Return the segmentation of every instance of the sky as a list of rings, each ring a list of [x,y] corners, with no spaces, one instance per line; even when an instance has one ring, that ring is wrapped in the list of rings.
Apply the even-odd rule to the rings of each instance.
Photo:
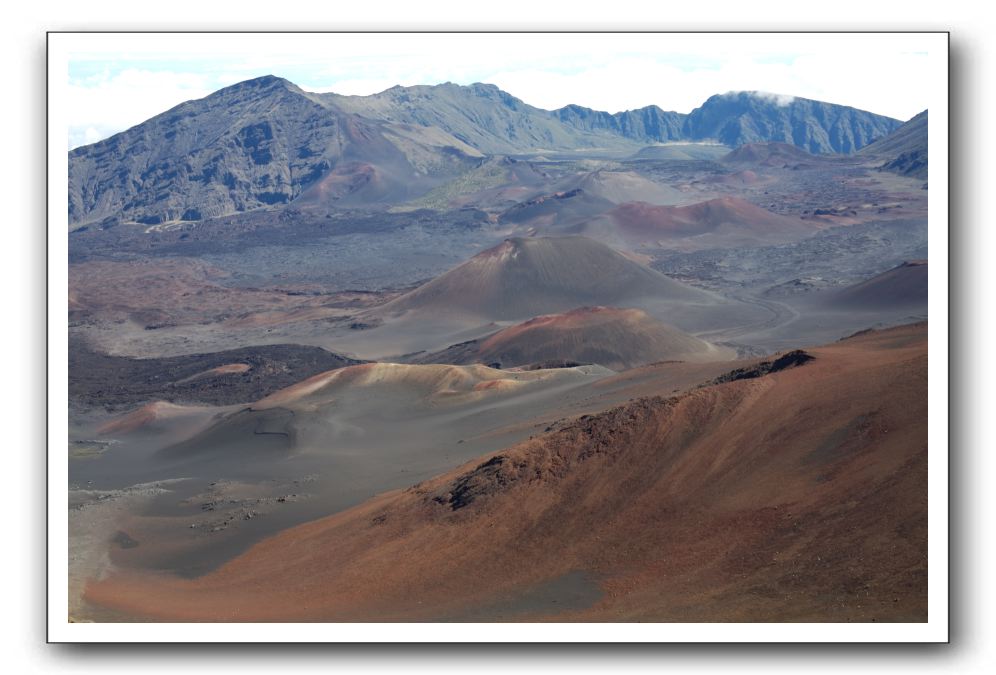
[[[494,84],[535,107],[554,109],[573,103],[612,113],[656,104],[664,109],[687,113],[713,94],[745,90],[802,97],[842,104],[905,120],[926,108],[921,83],[932,43],[915,34],[617,34],[595,33],[557,34],[414,34],[336,33],[314,34],[85,34],[54,36],[68,42],[69,59],[65,95],[69,148],[92,143],[135,125],[182,102],[203,97],[223,87],[267,73],[283,77],[309,91],[367,95],[398,85],[484,82]]]

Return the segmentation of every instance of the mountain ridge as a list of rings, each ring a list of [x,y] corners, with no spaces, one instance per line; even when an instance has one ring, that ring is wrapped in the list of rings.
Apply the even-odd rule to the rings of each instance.
[[[783,97],[757,92],[742,91],[713,95],[687,116],[684,133],[692,140],[714,139],[732,147],[754,142],[777,141],[789,143],[814,154],[850,154],[894,131],[901,125],[900,121],[851,107],[796,97]]]
[[[309,187],[325,182],[320,197],[330,202],[345,198],[372,201],[418,189],[420,182],[432,187],[439,183],[435,176],[451,177],[474,165],[484,156],[436,128],[411,129],[346,113],[281,78],[266,76],[227,87],[201,99],[185,102],[138,125],[95,144],[78,148],[69,153],[69,223],[84,224],[112,217],[147,225],[202,219],[287,203],[303,195]]]
[[[396,203],[413,199],[477,165],[485,156],[553,151],[635,152],[644,146],[680,140],[715,141],[734,146],[750,142],[785,141],[815,153],[852,152],[900,127],[900,121],[847,107],[798,98],[786,104],[750,93],[717,95],[686,115],[651,106],[612,114],[573,105],[550,111],[532,106],[491,84],[397,86],[367,97],[307,92],[284,78],[268,75],[226,87],[200,99],[184,102],[142,123],[99,142],[69,152],[69,221],[73,227],[112,219],[151,226],[180,221],[193,221],[295,202],[365,205]]]

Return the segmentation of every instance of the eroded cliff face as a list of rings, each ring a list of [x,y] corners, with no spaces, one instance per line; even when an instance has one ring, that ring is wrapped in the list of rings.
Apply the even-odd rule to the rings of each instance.
[[[349,114],[282,79],[269,76],[231,86],[200,100],[190,101],[104,141],[71,151],[69,166],[69,213],[71,225],[98,222],[108,217],[152,226],[179,220],[197,220],[291,202],[301,197],[315,201],[333,201],[357,194],[369,202],[388,197],[389,193],[409,191],[402,183],[411,183],[417,191],[420,176],[430,188],[433,176],[449,176],[476,165],[482,154],[436,129],[411,129]]]
[[[714,139],[733,148],[749,143],[774,141],[788,143],[815,154],[850,154],[896,130],[902,124],[898,120],[845,106],[789,96],[779,96],[753,92],[734,92],[710,97],[701,107],[692,111],[685,120],[683,130],[687,139]]]

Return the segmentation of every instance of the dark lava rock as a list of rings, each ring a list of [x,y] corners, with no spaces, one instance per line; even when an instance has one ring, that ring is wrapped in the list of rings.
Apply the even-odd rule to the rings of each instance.
[[[794,350],[784,354],[773,361],[763,361],[751,367],[741,368],[733,370],[712,380],[707,384],[719,384],[746,379],[752,379],[802,365],[816,358],[802,350]]]
[[[502,467],[508,460],[506,456],[498,455],[481,464],[473,470],[457,478],[447,494],[434,496],[433,501],[439,504],[446,504],[450,506],[451,510],[455,511],[467,506],[479,498],[500,491],[515,481],[515,474],[504,472]]]
[[[256,346],[209,353],[146,359],[112,356],[96,352],[74,339],[69,350],[69,391],[71,403],[85,407],[101,407],[112,410],[156,400],[227,405],[256,401],[275,391],[322,372],[363,363],[317,347],[291,344]],[[211,373],[211,369],[230,364],[246,364],[249,368],[245,372]]]

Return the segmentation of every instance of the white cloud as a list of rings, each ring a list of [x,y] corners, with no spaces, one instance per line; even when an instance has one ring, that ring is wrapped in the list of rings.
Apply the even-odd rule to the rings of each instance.
[[[735,95],[743,93],[747,93],[754,97],[774,104],[780,107],[784,107],[789,105],[795,100],[795,96],[762,91],[757,90],[744,92],[732,91],[726,95]]]

